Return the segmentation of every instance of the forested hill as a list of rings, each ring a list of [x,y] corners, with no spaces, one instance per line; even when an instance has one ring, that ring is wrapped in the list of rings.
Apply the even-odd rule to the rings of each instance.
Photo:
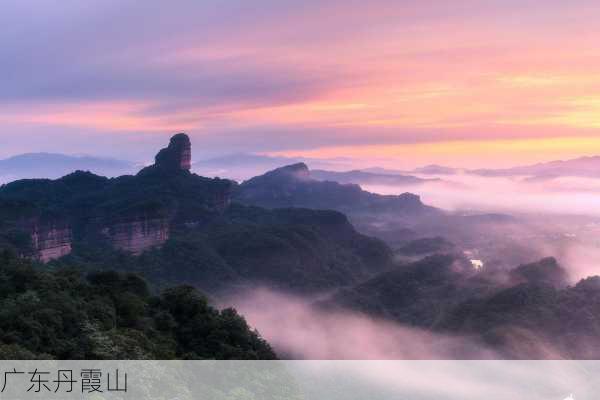
[[[268,208],[291,207],[305,207],[315,209],[334,209],[351,215],[360,214],[392,214],[396,216],[401,215],[434,215],[440,211],[433,207],[423,204],[417,195],[410,193],[405,193],[398,195],[382,195],[365,191],[357,184],[344,184],[332,181],[314,179],[307,165],[303,163],[298,163],[276,169],[248,180],[235,188],[234,197],[239,202]]]
[[[5,358],[274,358],[271,348],[232,310],[216,311],[196,289],[212,297],[250,287],[265,286],[300,293],[316,293],[354,285],[390,268],[393,264],[391,251],[382,241],[359,234],[343,214],[337,211],[296,208],[269,209],[237,203],[231,199],[236,184],[229,180],[204,178],[190,172],[191,144],[187,135],[177,134],[156,156],[154,164],[141,170],[137,175],[106,178],[84,171],[77,171],[57,180],[37,179],[16,181],[0,187],[0,213],[1,291],[0,346]]]
[[[45,269],[34,268],[30,261],[15,257],[9,250],[0,251],[0,359],[206,359],[271,359],[276,357],[269,345],[255,332],[250,329],[243,318],[232,309],[219,311],[209,306],[206,299],[192,287],[184,286],[170,288],[157,295],[151,295],[145,282],[137,275],[112,272],[100,272],[87,275],[75,268]]]
[[[246,285],[262,285],[302,292],[332,289],[356,283],[389,268],[392,262],[392,253],[383,242],[357,233],[344,214],[335,211],[288,208],[272,210],[239,204],[231,197],[236,184],[229,180],[204,178],[190,172],[191,144],[186,134],[174,135],[167,147],[158,153],[154,164],[142,170],[136,175],[109,179],[86,172],[78,171],[57,180],[21,180],[0,187],[0,245],[26,257],[89,269],[115,269],[139,272],[156,288],[188,283],[212,294]]]

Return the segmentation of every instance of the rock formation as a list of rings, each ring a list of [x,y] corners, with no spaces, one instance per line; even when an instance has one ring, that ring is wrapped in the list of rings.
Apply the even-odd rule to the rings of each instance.
[[[191,143],[189,137],[184,133],[180,133],[171,137],[168,147],[161,149],[155,158],[155,166],[159,167],[160,169],[169,171],[190,170],[191,166]]]
[[[201,177],[190,172],[191,162],[191,143],[187,134],[179,133],[172,137],[167,147],[159,151],[155,158],[155,164],[145,168],[135,176],[125,176],[109,179],[95,175],[89,172],[77,171],[56,180],[39,179],[16,181],[0,187],[0,244],[5,243],[13,247],[22,254],[26,254],[45,262],[70,253],[72,242],[91,241],[104,237],[116,248],[136,254],[153,247],[160,246],[169,239],[170,233],[176,226],[199,226],[221,216],[229,206],[234,182],[225,179]],[[21,240],[13,234],[14,230],[28,240]]]
[[[161,245],[169,239],[169,225],[168,220],[157,218],[155,219],[141,219],[134,221],[116,224],[104,230],[104,233],[110,238],[112,245],[116,248],[130,252],[136,255],[141,254],[144,250]]]
[[[71,230],[68,226],[59,224],[53,224],[43,225],[35,224],[30,228],[31,240],[31,246],[35,253],[33,256],[43,262],[47,262],[54,259],[59,258],[70,253],[72,238]]]

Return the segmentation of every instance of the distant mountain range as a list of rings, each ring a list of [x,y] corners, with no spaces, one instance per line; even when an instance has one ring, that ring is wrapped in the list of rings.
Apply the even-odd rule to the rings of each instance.
[[[257,176],[282,167],[300,163],[308,164],[313,168],[310,172],[312,179],[322,181],[331,181],[346,184],[406,186],[417,185],[427,182],[438,181],[440,179],[430,179],[413,176],[409,173],[395,170],[389,170],[377,167],[363,170],[353,169],[350,160],[342,159],[316,159],[297,157],[279,157],[254,154],[238,153],[199,161],[193,164],[192,168],[194,172],[204,176],[219,176],[241,181]]]
[[[501,176],[526,176],[538,178],[545,178],[549,179],[564,176],[585,177],[596,178],[600,177],[600,156],[593,156],[591,157],[583,157],[567,160],[561,160],[503,169],[479,169],[468,171],[472,174],[494,177]]]
[[[331,180],[318,180],[313,176],[314,172],[305,163],[298,163],[276,169],[246,181],[237,187],[233,198],[242,203],[268,208],[297,207],[320,209],[331,209],[351,214],[382,213],[404,214],[417,215],[437,212],[435,208],[424,205],[418,196],[411,193],[405,193],[398,195],[380,195],[362,190],[357,184],[344,184]],[[315,176],[344,176],[343,173],[334,173],[323,171],[317,172]]]
[[[404,186],[417,185],[433,181],[439,181],[439,179],[425,179],[409,175],[377,173],[359,170],[355,170],[343,172],[339,172],[323,170],[311,170],[311,178],[322,181],[332,181],[345,184],[353,183],[363,185],[381,185]]]
[[[522,176],[527,177],[532,180],[540,180],[571,176],[572,177],[600,178],[600,156],[591,156],[565,160],[559,160],[501,169],[484,168],[476,169],[462,169],[436,165],[430,165],[415,169],[407,172],[403,171],[389,170],[378,168],[372,168],[364,171],[389,174],[409,174],[432,175],[449,175],[461,173],[489,177],[511,177]]]
[[[465,169],[433,164],[409,170],[400,170],[377,167],[353,169],[349,159],[314,159],[297,157],[283,157],[244,153],[238,153],[198,161],[192,164],[192,170],[203,176],[218,176],[241,181],[289,165],[300,163],[307,163],[312,166],[311,179],[365,185],[409,186],[435,182],[444,182],[438,177],[459,174],[476,175],[486,177],[512,177],[523,176],[532,181],[550,179],[567,176],[593,178],[600,178],[600,156],[584,157],[568,160],[560,160],[501,169],[484,168],[476,169]],[[81,156],[52,153],[27,153],[0,160],[0,184],[19,179],[42,178],[56,179],[78,170],[89,171],[99,175],[111,177],[136,173],[142,166],[133,162],[123,160],[90,156]]]
[[[346,160],[342,159],[327,160],[298,157],[286,157],[244,153],[231,154],[198,161],[193,164],[192,169],[194,172],[204,176],[217,176],[242,181],[274,169],[301,162],[309,163],[312,167],[323,169],[351,169],[350,163]]]
[[[460,173],[462,169],[444,166],[433,164],[421,167],[410,170],[401,170],[378,167],[373,167],[361,169],[361,171],[371,173],[383,175],[412,175],[416,174],[429,175],[450,175]]]
[[[134,163],[121,160],[88,156],[76,156],[52,153],[27,153],[0,160],[0,182],[5,182],[19,179],[40,178],[56,179],[77,170],[88,171],[101,175],[110,177],[134,173],[138,168]]]

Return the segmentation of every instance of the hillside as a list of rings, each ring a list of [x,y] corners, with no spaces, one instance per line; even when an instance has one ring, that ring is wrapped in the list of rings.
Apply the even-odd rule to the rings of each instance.
[[[334,296],[327,304],[334,305],[363,312],[368,315],[391,319],[409,325],[432,329],[448,313],[461,302],[473,297],[483,295],[488,288],[489,283],[481,280],[481,276],[473,269],[468,261],[454,255],[434,255],[412,263],[394,268],[352,288],[343,290]]]
[[[86,276],[74,268],[37,270],[29,261],[17,258],[4,251],[0,255],[0,301],[2,305],[0,320],[0,359],[240,359],[274,359],[275,355],[267,343],[259,337],[233,309],[219,311],[209,306],[205,298],[189,286],[174,287],[164,291],[159,295],[151,295],[146,283],[136,275],[111,272],[92,273]]]
[[[476,272],[463,257],[453,255],[435,255],[416,262],[394,268],[352,288],[342,290],[320,305],[330,308],[342,308],[358,311],[373,317],[379,317],[446,334],[477,337],[504,358],[556,358],[597,359],[600,355],[600,344],[597,339],[600,332],[600,277],[593,277],[582,280],[574,286],[568,286],[567,273],[553,258],[546,258],[536,262],[519,266],[507,272],[493,271]]]
[[[163,287],[182,283],[191,284],[213,294],[240,286],[258,284],[300,291],[310,291],[334,288],[355,283],[391,266],[391,251],[382,242],[357,233],[344,215],[338,212],[300,209],[270,210],[230,203],[235,183],[229,180],[204,178],[190,172],[191,145],[187,136],[179,134],[173,137],[168,147],[157,153],[155,164],[142,170],[136,175],[108,179],[86,172],[76,172],[56,180],[21,180],[0,187],[0,243],[20,254],[46,262],[65,257],[68,264],[90,269],[115,269],[138,272],[148,278],[154,287]]]
[[[397,215],[408,214],[412,215],[431,214],[436,212],[435,208],[424,205],[418,196],[410,193],[406,193],[399,195],[381,195],[365,191],[355,184],[343,184],[331,181],[320,181],[313,178],[311,172],[304,163],[298,163],[273,170],[263,175],[247,180],[237,187],[234,193],[234,198],[241,203],[270,208],[291,207],[303,207],[315,209],[331,209],[350,214],[368,214],[375,213],[380,214],[391,213]]]

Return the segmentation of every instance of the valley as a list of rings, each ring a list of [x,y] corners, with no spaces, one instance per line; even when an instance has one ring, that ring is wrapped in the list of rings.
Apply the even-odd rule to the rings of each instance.
[[[78,170],[58,179],[31,179],[11,182],[0,187],[0,243],[7,265],[22,263],[58,276],[76,270],[83,280],[101,274],[142,277],[148,284],[146,298],[187,286],[207,295],[211,306],[234,307],[250,317],[248,323],[262,332],[280,357],[327,357],[313,349],[299,349],[290,335],[281,338],[269,324],[293,319],[297,310],[316,333],[331,328],[331,321],[340,318],[351,325],[339,329],[356,330],[354,339],[368,342],[386,340],[368,333],[383,323],[385,331],[429,335],[424,347],[438,348],[436,341],[455,343],[453,350],[412,353],[411,357],[542,358],[592,358],[600,356],[600,343],[592,339],[600,313],[595,298],[600,296],[596,275],[598,221],[588,216],[451,211],[428,205],[411,192],[384,195],[365,191],[359,184],[333,181],[337,175],[315,174],[304,162],[281,167],[240,183],[227,179],[202,177],[191,172],[192,147],[188,135],[178,134],[156,155],[155,162],[135,174],[109,178]],[[334,357],[372,357],[366,349],[364,354],[337,349]],[[272,299],[283,307],[256,308],[257,299]],[[404,344],[390,338],[399,348],[390,350],[389,357],[407,354]],[[107,336],[116,326],[101,330],[93,314],[88,314],[89,322]],[[20,352],[38,352],[29,342],[17,342]],[[559,330],[559,321],[570,320],[566,333]],[[362,324],[372,324],[363,338],[360,334]],[[172,347],[169,354],[175,358],[181,350]],[[118,302],[114,305],[118,319],[120,314]],[[585,336],[585,345],[574,345]],[[471,342],[478,351],[466,349]]]

